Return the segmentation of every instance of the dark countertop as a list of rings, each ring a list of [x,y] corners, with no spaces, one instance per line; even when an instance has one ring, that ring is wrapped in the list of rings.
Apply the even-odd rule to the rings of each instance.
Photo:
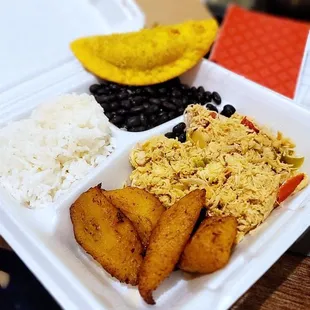
[[[301,310],[310,310],[310,257],[294,254],[290,252],[286,252],[267,272],[267,273],[240,298],[231,309],[234,310],[256,310],[260,309],[269,310],[281,309],[286,310],[296,309]],[[43,309],[50,310],[60,310],[60,308],[25,266],[12,251],[0,249],[0,269],[9,273],[11,272],[12,280],[11,286],[6,290],[0,289],[1,310],[39,310]],[[9,248],[0,236],[0,247]]]
[[[238,300],[232,308],[234,310],[248,309],[255,310],[259,309],[268,310],[270,309],[275,310],[292,310],[290,309],[303,310],[310,309],[310,257],[306,257],[299,255],[295,255],[291,253],[287,252],[275,263],[261,279],[257,281],[255,285]]]

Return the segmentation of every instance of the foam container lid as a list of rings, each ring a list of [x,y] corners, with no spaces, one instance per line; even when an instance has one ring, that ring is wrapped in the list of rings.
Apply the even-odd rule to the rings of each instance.
[[[0,187],[0,233],[64,309],[225,309],[231,306],[289,247],[308,228],[310,221],[310,187],[286,201],[281,207],[276,209],[260,227],[251,233],[237,246],[229,263],[224,269],[212,274],[193,278],[180,271],[175,272],[155,292],[156,306],[150,307],[143,302],[136,288],[121,284],[110,276],[80,249],[74,238],[69,215],[69,207],[85,190],[100,183],[107,189],[120,188],[131,172],[128,156],[131,149],[136,143],[157,134],[165,133],[182,120],[182,116],[143,133],[132,133],[121,131],[111,124],[111,131],[116,140],[117,148],[109,158],[96,168],[75,187],[51,207],[35,210],[24,208]],[[68,45],[71,40],[82,35],[116,31],[133,30],[143,26],[144,16],[131,1],[109,1],[59,0],[44,2],[38,0],[12,1],[3,3],[0,15],[0,33],[7,43],[0,51],[0,65],[2,73],[0,77],[0,125],[27,115],[40,103],[61,93],[88,92],[88,88],[96,79],[84,70],[72,57]],[[310,113],[277,94],[207,61],[203,61],[180,78],[189,85],[201,85],[210,90],[219,92],[223,100],[222,105],[229,103],[234,105],[240,113],[253,117],[260,123],[281,131],[296,142],[298,152],[306,157],[303,171],[310,175],[310,145],[307,141],[310,130]]]
[[[10,0],[2,3],[0,13],[0,35],[2,42],[0,52],[0,106],[2,115],[9,113],[14,108],[18,100],[35,95],[37,96],[48,88],[69,84],[68,80],[85,78],[86,73],[70,51],[69,43],[76,38],[89,35],[106,34],[114,32],[122,32],[138,30],[144,26],[144,16],[133,0],[55,0],[51,1],[31,0]]]
[[[155,291],[156,306],[150,307],[143,302],[136,288],[124,285],[112,278],[79,247],[74,238],[69,213],[69,206],[87,189],[100,183],[107,189],[120,188],[130,173],[129,152],[136,143],[152,136],[170,131],[173,126],[182,120],[182,116],[162,125],[142,133],[131,133],[122,131],[111,125],[112,133],[116,140],[117,150],[102,164],[97,167],[75,187],[51,208],[38,209],[34,210],[22,207],[0,187],[0,232],[17,253],[59,303],[66,309],[220,309],[227,309],[252,285],[265,273],[268,269],[306,230],[310,222],[310,187],[286,201],[270,215],[260,227],[246,236],[244,240],[237,246],[228,265],[223,269],[209,275],[194,277],[180,271],[175,272]],[[240,113],[255,118],[258,123],[267,125],[275,130],[280,130],[291,137],[297,144],[297,151],[305,156],[303,171],[310,174],[310,145],[305,143],[310,127],[310,113],[282,97],[208,61],[203,61],[181,77],[183,82],[196,86],[201,85],[208,89],[217,91],[221,94],[223,101],[222,105],[233,104]],[[64,92],[85,92],[91,83],[96,82],[92,76],[76,85],[68,85]],[[23,104],[28,105],[29,100],[23,100]],[[28,113],[33,109],[29,106]],[[49,96],[55,96],[52,91]]]

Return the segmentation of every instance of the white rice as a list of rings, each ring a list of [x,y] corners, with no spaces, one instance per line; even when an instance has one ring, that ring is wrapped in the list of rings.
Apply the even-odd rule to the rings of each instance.
[[[30,118],[11,123],[0,130],[0,183],[13,197],[26,206],[33,208],[45,206],[53,202],[62,194],[70,190],[75,183],[85,177],[91,170],[108,157],[115,148],[115,144],[108,126],[108,120],[100,106],[93,97],[86,94],[78,95],[72,94],[59,97],[54,102],[45,104],[41,106],[31,114]]]

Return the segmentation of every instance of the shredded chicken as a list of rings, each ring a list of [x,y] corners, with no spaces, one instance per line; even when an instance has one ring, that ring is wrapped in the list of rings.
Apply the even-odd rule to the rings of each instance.
[[[258,134],[242,124],[243,115],[235,114],[230,119],[219,115],[214,118],[207,109],[199,105],[193,105],[186,110],[187,133],[188,137],[197,130],[201,131],[206,147],[201,148],[189,139],[186,143],[160,136],[154,137],[139,145],[131,152],[130,160],[134,169],[130,177],[132,186],[143,188],[156,195],[167,209],[185,195],[196,188],[206,188],[206,205],[209,209],[209,215],[232,215],[236,217],[238,222],[238,230],[237,241],[241,240],[245,234],[263,222],[274,208],[279,187],[285,180],[299,173],[289,165],[281,161],[281,157],[288,152],[292,154],[295,144],[280,133],[275,136],[265,128],[255,125],[259,130]],[[307,178],[297,190],[300,190],[307,185]]]

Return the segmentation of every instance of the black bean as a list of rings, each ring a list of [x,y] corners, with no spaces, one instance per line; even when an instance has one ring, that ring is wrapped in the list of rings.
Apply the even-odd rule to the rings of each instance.
[[[220,114],[229,118],[230,117],[236,112],[236,109],[231,105],[225,105],[223,108],[222,112]]]
[[[144,112],[144,109],[143,105],[138,105],[140,106],[135,106],[130,109],[130,112],[133,114],[140,114],[143,110]]]
[[[123,123],[124,119],[124,117],[119,115],[114,115],[110,120],[110,122],[116,125]]]
[[[144,105],[143,106],[146,111],[150,106],[150,104],[146,102],[142,104]]]
[[[135,127],[140,125],[141,123],[140,116],[131,116],[133,117],[129,117],[126,122],[126,125],[129,127]]]
[[[109,119],[111,119],[112,115],[113,116],[111,112],[105,112],[106,117]]]
[[[95,97],[97,102],[101,104],[101,103],[105,103],[109,102],[109,96],[105,95],[99,95],[101,96],[97,96]]]
[[[161,95],[163,95],[167,94],[168,91],[166,87],[162,87],[158,89],[158,93]]]
[[[220,95],[216,92],[213,92],[212,94],[212,98],[215,103],[219,105],[220,103],[221,105],[222,100]]]
[[[176,137],[174,133],[173,132],[169,132],[164,135],[169,139],[174,139]]]
[[[146,108],[145,114],[150,115],[151,115],[159,111],[159,107],[156,105],[151,105],[147,110]]]
[[[209,104],[206,105],[206,108],[211,111],[214,111],[218,113],[218,109],[217,109],[215,105],[214,107],[214,105],[209,103]]]
[[[161,100],[157,98],[150,98],[149,101],[150,103],[159,105],[161,102]]]
[[[112,87],[113,89],[114,85],[118,85],[119,84],[109,81],[105,80],[105,85],[109,86],[111,88]]]
[[[211,102],[212,100],[212,95],[210,91],[206,91],[204,94],[204,102],[207,103]]]
[[[186,134],[185,133],[181,133],[178,137],[178,140],[182,143],[186,142]]]
[[[112,95],[108,95],[106,98],[107,102],[112,102],[117,99],[116,95],[110,94]]]
[[[173,127],[172,131],[177,135],[183,133],[185,131],[186,125],[184,122],[182,122],[178,124]]]
[[[183,83],[180,87],[181,89],[185,91],[189,89],[190,87],[188,85],[184,84]]]
[[[140,105],[144,100],[145,99],[141,96],[134,96],[136,97],[132,97],[131,100],[132,104],[135,105]]]
[[[111,111],[115,111],[119,109],[120,107],[120,103],[115,101],[115,102],[110,103],[110,107]]]
[[[127,92],[131,94],[134,90],[134,87],[132,86],[124,85],[123,84],[122,89],[127,91]]]
[[[176,117],[177,116],[177,112],[176,111],[172,111],[168,113],[169,120],[170,119],[172,119]]]
[[[183,106],[187,106],[189,103],[189,101],[187,97],[183,97],[182,100],[182,104]]]
[[[171,98],[171,102],[176,105],[178,106],[182,105],[182,100],[177,98]]]
[[[103,96],[101,95],[109,96],[111,93],[109,89],[105,87],[101,87],[100,90],[99,88],[96,94],[96,96]]]
[[[173,111],[177,110],[177,107],[173,104],[168,102],[164,102],[162,105],[166,110]]]
[[[182,107],[181,107],[177,109],[177,113],[178,115],[182,115],[185,109]]]
[[[188,105],[192,104],[196,104],[197,102],[195,99],[191,98],[189,100],[189,104]]]
[[[197,97],[198,103],[204,104],[205,102],[204,93],[201,93],[199,91]]]
[[[198,93],[204,94],[205,91],[203,86],[199,86],[198,89]]]
[[[152,114],[151,116],[150,114],[149,120],[150,124],[155,124],[157,121],[157,115],[156,114]]]
[[[137,129],[140,131],[144,131],[149,129],[147,125],[143,126],[139,126],[141,127]]]
[[[131,108],[131,104],[129,100],[122,100],[121,103],[121,107],[123,107],[124,109],[128,109],[127,110]]]
[[[110,104],[106,103],[102,103],[100,104],[101,106],[104,110],[104,112],[111,112],[112,110]]]
[[[120,89],[120,86],[116,84],[111,84],[110,86],[110,90],[116,91]]]
[[[120,116],[124,116],[127,115],[128,111],[124,109],[119,109],[117,112],[117,114],[122,115]]]
[[[172,90],[172,91],[171,95],[176,98],[178,98],[182,96],[182,94],[180,90],[176,89]]]
[[[138,127],[133,127],[128,129],[128,131],[133,132],[139,132],[144,131],[148,128],[145,126],[136,126]]]
[[[97,96],[106,95],[110,94],[110,92],[108,88],[104,86],[102,86],[96,91],[95,95],[96,94]]]
[[[98,84],[94,84],[90,86],[89,89],[90,93],[93,94],[97,94],[97,91],[102,87]]]
[[[169,119],[168,114],[164,113],[162,113],[162,114],[158,116],[158,124],[162,124],[168,121]]]
[[[143,114],[144,113],[140,114],[140,121],[142,126],[147,126],[148,122],[148,121],[145,115]]]
[[[140,95],[144,93],[144,89],[142,88],[137,88],[132,92],[136,95]]]
[[[193,93],[191,89],[190,88],[187,92],[188,99],[189,97],[190,99],[193,95]]]
[[[194,87],[191,87],[191,89],[192,93],[191,98],[196,99],[197,99],[198,92],[196,87],[192,86]]]
[[[146,86],[148,87],[144,87],[146,88],[144,89],[146,93],[148,93],[150,95],[155,95],[156,93],[155,89],[153,87],[149,86]]]
[[[191,98],[191,99],[193,103],[197,103],[198,101],[198,93],[194,94],[193,95]]]
[[[119,100],[123,100],[128,98],[128,93],[123,91],[123,92],[116,93],[118,94],[116,95],[118,99]]]

